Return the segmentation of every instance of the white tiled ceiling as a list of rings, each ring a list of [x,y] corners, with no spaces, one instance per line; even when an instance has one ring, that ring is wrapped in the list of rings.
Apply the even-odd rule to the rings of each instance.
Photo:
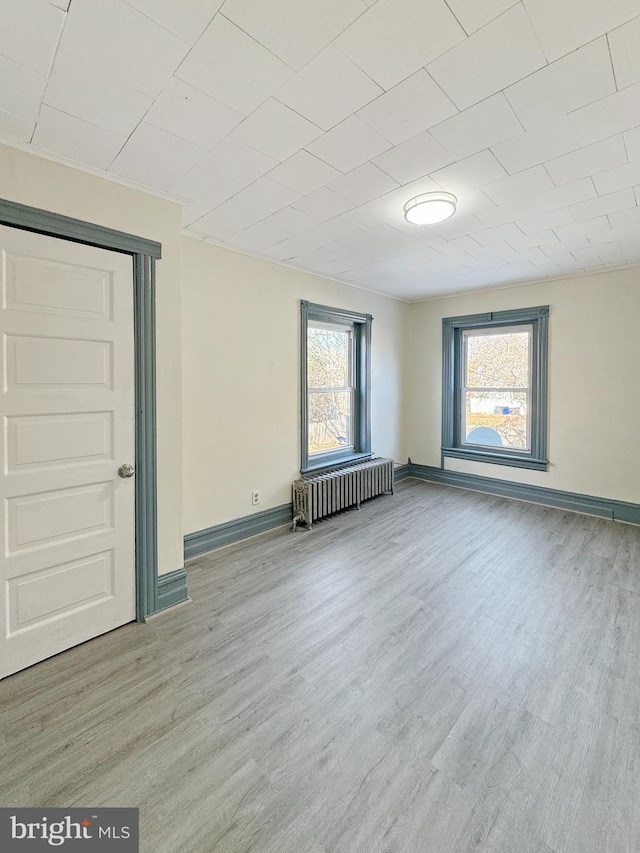
[[[640,0],[290,0],[4,0],[0,5],[0,139],[169,194],[184,205],[184,229],[193,235],[408,300],[640,263]],[[410,197],[441,188],[459,197],[454,218],[433,227],[412,226],[403,219],[403,205]]]

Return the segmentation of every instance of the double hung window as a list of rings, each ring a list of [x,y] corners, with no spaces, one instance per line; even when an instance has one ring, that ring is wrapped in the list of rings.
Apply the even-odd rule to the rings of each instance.
[[[444,319],[443,324],[443,428],[442,455],[537,469],[546,471],[546,410],[548,305],[536,308]]]
[[[370,402],[369,398],[371,316],[313,304],[303,301],[301,305],[302,349],[301,356],[302,380],[302,471],[316,470],[347,461],[370,456]]]

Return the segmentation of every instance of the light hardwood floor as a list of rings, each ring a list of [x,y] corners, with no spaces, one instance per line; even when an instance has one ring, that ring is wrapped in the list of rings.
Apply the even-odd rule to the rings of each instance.
[[[416,481],[404,481],[395,494],[318,524],[311,533],[277,530],[193,561],[187,568],[192,602],[140,626],[133,623],[0,683],[1,733],[0,804],[19,806],[140,806],[142,853],[468,853],[636,853],[640,848],[640,528]]]

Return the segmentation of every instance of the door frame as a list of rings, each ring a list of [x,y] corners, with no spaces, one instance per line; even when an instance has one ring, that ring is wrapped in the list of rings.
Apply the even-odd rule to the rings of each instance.
[[[140,622],[159,610],[157,536],[157,451],[156,428],[156,328],[155,301],[155,261],[161,258],[162,245],[151,240],[0,198],[0,224],[45,235],[130,255],[133,261],[134,319],[135,423],[135,559],[136,619]]]

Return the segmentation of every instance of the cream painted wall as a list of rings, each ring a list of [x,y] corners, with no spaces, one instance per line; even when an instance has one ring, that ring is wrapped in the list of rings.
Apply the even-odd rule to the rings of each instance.
[[[3,198],[159,241],[163,247],[163,258],[157,263],[158,479],[159,570],[162,575],[183,566],[182,481],[181,333],[181,285],[182,243],[180,206],[101,178],[8,147],[0,146],[0,194]]]
[[[409,454],[414,462],[439,467],[441,436],[441,322],[444,317],[550,304],[549,382],[549,471],[540,472],[447,458],[447,469],[626,501],[640,503],[640,335],[637,327],[640,319],[640,268],[514,288],[429,301],[411,306],[410,361],[408,423]]]
[[[299,372],[299,303],[300,299],[373,314],[372,338],[372,446],[375,453],[406,463],[407,447],[402,414],[406,326],[410,305],[190,239],[185,237],[183,295],[185,475],[185,531],[192,532],[288,502],[291,498],[291,482],[299,475],[300,453]],[[260,506],[251,507],[251,492],[256,488],[263,492]]]

